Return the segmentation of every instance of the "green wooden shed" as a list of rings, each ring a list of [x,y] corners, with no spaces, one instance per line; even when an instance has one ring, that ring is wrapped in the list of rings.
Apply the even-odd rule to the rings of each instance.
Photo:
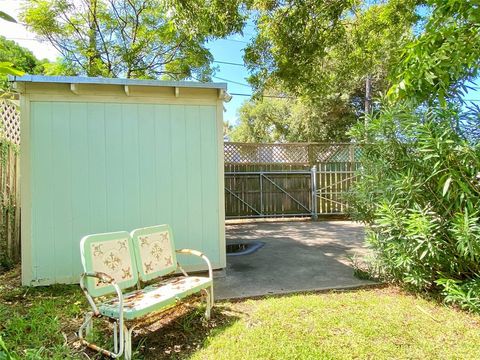
[[[79,242],[83,235],[122,230],[130,231],[136,228],[160,224],[171,224],[177,248],[186,247],[201,250],[209,257],[215,269],[226,267],[224,223],[223,146],[223,101],[227,95],[225,83],[207,83],[73,77],[27,76],[14,78],[14,84],[21,97],[21,193],[22,281],[24,285],[41,285],[78,282],[81,269]],[[180,259],[190,271],[203,270],[202,264],[188,257]]]

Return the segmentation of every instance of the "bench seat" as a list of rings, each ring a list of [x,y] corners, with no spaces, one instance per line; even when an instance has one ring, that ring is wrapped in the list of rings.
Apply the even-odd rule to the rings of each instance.
[[[204,293],[206,303],[205,318],[210,320],[211,310],[214,302],[212,266],[207,256],[198,250],[188,249],[176,249],[171,228],[167,224],[136,229],[130,233],[124,231],[87,235],[80,242],[80,251],[84,272],[80,279],[80,285],[92,309],[85,314],[85,319],[78,332],[81,342],[92,349],[112,358],[118,358],[123,355],[126,360],[132,360],[132,335],[134,328],[144,325],[145,321],[137,320],[154,320],[165,310],[176,305],[176,303],[194,293]],[[99,318],[106,318],[113,323],[113,350],[108,350],[100,347],[86,338],[92,332],[93,320]],[[208,276],[189,276],[177,260],[177,254],[200,257],[208,269]],[[101,297],[115,295],[115,297],[103,302]],[[155,284],[140,288],[145,284],[151,283],[156,280]],[[185,276],[176,276],[175,273],[180,273]],[[134,286],[139,290],[131,291]],[[97,303],[94,298],[100,298]]]
[[[179,300],[209,287],[213,285],[211,278],[192,276],[181,276],[167,279],[150,286],[124,294],[123,310],[124,309],[123,315],[125,320],[133,320],[175,304]],[[115,298],[98,305],[99,312],[103,315],[112,318],[118,318],[119,314],[118,299]]]

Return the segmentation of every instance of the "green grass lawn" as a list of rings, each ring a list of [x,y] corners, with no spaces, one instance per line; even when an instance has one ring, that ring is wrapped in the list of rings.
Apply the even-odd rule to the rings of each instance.
[[[217,303],[212,321],[207,324],[201,321],[201,312],[195,302],[179,307],[153,327],[141,331],[135,338],[136,358],[143,359],[189,358],[196,359],[381,359],[480,359],[480,316],[466,313],[416,296],[407,294],[393,287],[379,289],[315,294],[302,294],[236,302]],[[78,359],[101,358],[79,345],[74,333],[81,322],[81,314],[87,307],[78,286],[59,286],[29,289],[18,286],[17,274],[14,272],[0,276],[0,333],[8,349],[16,354],[18,359]]]

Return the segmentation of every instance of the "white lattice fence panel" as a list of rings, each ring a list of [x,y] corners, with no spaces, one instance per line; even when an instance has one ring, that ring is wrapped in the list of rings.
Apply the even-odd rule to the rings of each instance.
[[[236,164],[297,164],[312,165],[321,162],[337,162],[354,161],[355,156],[353,144],[319,144],[311,143],[302,144],[298,143],[292,144],[268,144],[246,143],[234,143],[226,142],[224,145],[225,163]]]
[[[288,163],[301,164],[308,163],[308,147],[302,144],[257,144],[253,143],[249,144],[245,143],[228,143],[227,141],[224,145],[226,163],[261,164]]]
[[[20,144],[20,114],[17,106],[13,103],[7,100],[0,100],[0,118],[3,125],[4,135],[6,139],[16,144]]]
[[[314,163],[325,162],[343,162],[354,161],[355,156],[354,151],[353,145],[345,144],[310,144],[311,161]]]

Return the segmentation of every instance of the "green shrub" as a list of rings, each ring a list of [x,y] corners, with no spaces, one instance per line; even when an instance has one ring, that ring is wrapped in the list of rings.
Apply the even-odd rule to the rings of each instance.
[[[374,251],[376,267],[385,280],[402,282],[420,290],[440,290],[448,302],[456,303],[467,309],[480,311],[480,185],[477,176],[480,171],[480,145],[463,135],[462,128],[465,123],[465,114],[453,107],[444,109],[415,107],[405,104],[386,106],[380,113],[352,130],[352,134],[357,141],[365,143],[362,153],[362,167],[359,178],[349,197],[351,216],[367,224],[367,242]]]

